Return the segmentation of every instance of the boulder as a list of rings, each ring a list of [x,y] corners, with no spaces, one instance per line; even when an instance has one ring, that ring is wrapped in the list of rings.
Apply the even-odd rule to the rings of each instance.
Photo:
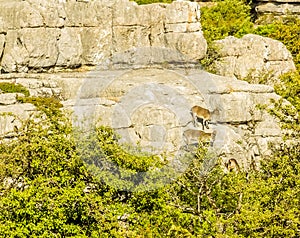
[[[58,51],[58,57],[56,62],[55,63],[56,66],[61,67],[72,67],[76,66],[81,65],[82,61],[81,59],[82,53],[83,52],[81,39],[80,34],[80,29],[76,28],[63,28],[60,33],[60,35],[59,39],[57,43]]]
[[[31,6],[29,2],[25,1],[3,1],[1,2],[0,3],[1,8],[0,15],[0,33],[2,32],[6,32],[9,30],[14,30],[22,28],[43,27],[44,23],[43,18],[38,11]]]
[[[10,132],[13,132],[15,129],[15,125],[18,129],[21,125],[21,121],[26,119],[35,111],[35,107],[31,104],[26,103],[24,104],[16,104],[12,105],[0,106],[0,126],[1,124],[0,131],[0,135],[1,137]]]
[[[188,1],[175,1],[171,4],[162,4],[138,5],[134,2],[126,0],[60,1],[25,0],[21,1],[0,2],[1,11],[0,16],[0,50],[3,56],[0,63],[5,74],[0,74],[0,80],[12,82],[26,86],[32,96],[57,96],[64,99],[64,110],[73,111],[73,126],[93,126],[97,124],[111,126],[121,137],[120,142],[140,146],[147,152],[152,151],[168,159],[177,158],[185,147],[184,135],[186,131],[195,131],[201,135],[215,135],[211,148],[223,157],[225,161],[233,157],[237,160],[241,168],[248,169],[253,159],[268,152],[265,146],[268,141],[280,139],[280,130],[277,122],[273,117],[257,108],[257,104],[268,104],[270,99],[279,99],[271,86],[252,84],[236,79],[248,76],[249,72],[260,73],[265,70],[272,70],[279,75],[284,72],[295,69],[290,54],[282,44],[267,38],[251,35],[239,39],[231,37],[215,42],[220,48],[221,59],[215,63],[215,68],[222,76],[208,73],[200,69],[199,60],[205,56],[207,45],[200,27],[200,9],[198,4]],[[18,129],[19,124],[13,124],[33,114],[36,108],[30,104],[15,104],[15,94],[0,94],[0,115],[1,134]],[[193,124],[190,109],[196,105],[209,109],[211,116],[211,123],[203,133],[199,133],[200,128]],[[261,142],[265,148],[258,148],[256,141]],[[15,114],[20,120],[16,120],[11,114]],[[42,74],[36,71],[49,71]],[[86,66],[74,70],[74,67]],[[73,72],[66,72],[71,68]]]
[[[212,74],[196,69],[187,69],[174,68],[170,69],[156,68],[137,68],[132,70],[124,69],[90,72],[88,77],[81,81],[82,85],[77,85],[77,94],[68,94],[70,98],[64,102],[65,108],[75,112],[74,116],[88,124],[99,117],[101,125],[112,126],[121,137],[120,142],[138,145],[147,151],[158,153],[165,150],[172,154],[186,146],[184,132],[188,130],[197,131],[203,128],[194,127],[190,110],[192,106],[197,105],[209,109],[212,117],[209,129],[205,129],[205,133],[217,133],[212,147],[225,161],[233,157],[237,160],[241,168],[249,169],[252,162],[259,159],[263,154],[257,152],[258,146],[260,151],[269,153],[264,144],[262,150],[255,142],[262,138],[266,141],[280,140],[281,132],[278,122],[267,113],[257,108],[259,104],[269,104],[271,99],[279,99],[271,86],[251,84],[232,77],[224,77]],[[68,79],[58,78],[59,85],[64,85],[62,91],[69,91]],[[73,79],[69,82],[78,82],[78,80]]]
[[[34,10],[39,13],[43,20],[43,24],[46,26],[51,27],[61,27],[65,25],[66,14],[65,9],[65,1],[57,0],[46,1],[42,0],[27,0],[27,1]]]
[[[0,105],[9,105],[17,103],[17,97],[20,96],[24,96],[23,94],[17,93],[2,93],[4,94],[0,94]]]
[[[79,125],[89,126],[96,123],[113,127],[121,137],[120,142],[140,146],[144,151],[157,153],[166,152],[170,158],[179,151],[186,147],[184,133],[189,130],[198,131],[203,129],[193,125],[190,110],[195,104],[208,109],[211,113],[211,124],[200,135],[215,134],[211,148],[226,161],[231,158],[235,158],[242,169],[249,169],[254,159],[257,163],[262,156],[270,153],[266,143],[273,141],[280,142],[281,132],[278,122],[266,112],[258,109],[257,105],[268,104],[271,99],[280,99],[271,86],[251,84],[232,77],[217,76],[195,68],[179,68],[174,67],[170,69],[159,67],[138,68],[134,63],[131,70],[126,67],[113,70],[103,70],[95,69],[88,72],[77,72],[46,74],[23,73],[15,74],[1,74],[0,78],[20,84],[29,89],[31,95],[40,96],[61,96],[66,100],[62,102],[66,111],[73,111],[74,121],[74,126]],[[15,105],[0,106],[0,112],[11,112],[26,118],[35,108],[26,104],[13,104]],[[13,118],[2,119],[3,133],[14,129]],[[155,53],[152,58],[155,60]]]

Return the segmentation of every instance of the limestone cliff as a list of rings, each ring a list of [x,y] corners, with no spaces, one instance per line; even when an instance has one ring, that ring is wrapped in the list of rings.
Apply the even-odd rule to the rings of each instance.
[[[185,145],[183,135],[186,130],[200,130],[193,125],[190,109],[194,104],[209,109],[212,114],[212,123],[209,129],[204,129],[208,133],[216,132],[211,145],[224,159],[235,158],[242,168],[248,169],[252,164],[259,162],[260,156],[268,153],[267,142],[280,140],[281,131],[277,121],[266,112],[258,109],[256,105],[268,103],[270,99],[279,99],[271,86],[250,84],[232,77],[219,76],[203,71],[197,61],[205,56],[207,46],[201,30],[199,5],[195,2],[177,1],[170,4],[155,4],[140,6],[127,0],[57,1],[27,0],[25,1],[0,1],[1,10],[0,15],[0,63],[1,67],[0,82],[12,82],[23,85],[29,89],[31,95],[40,96],[57,96],[61,98],[66,109],[72,109],[77,119],[89,118],[89,123],[95,123],[92,118],[100,116],[102,124],[112,126],[120,134],[125,141],[141,145],[145,148],[153,148],[159,152],[165,150],[173,152],[179,151]],[[12,112],[19,116],[20,120],[29,116],[35,110],[31,104],[20,104],[13,98],[17,95],[0,94],[0,113]],[[0,134],[8,133],[21,122],[6,114],[0,117]],[[270,57],[275,54],[271,46]],[[96,67],[83,67],[73,70],[80,66],[98,66]],[[282,50],[276,46],[275,51]]]
[[[175,2],[171,4],[155,4],[139,6],[134,2],[126,0],[68,1],[56,0],[51,1],[37,0],[14,1],[1,1],[0,24],[0,64],[2,72],[10,72],[46,71],[56,67],[64,67],[73,68],[82,65],[100,65],[104,68],[111,66],[114,55],[138,47],[153,47],[170,48],[195,60],[203,58],[206,52],[206,42],[201,31],[199,6],[195,3],[183,2]]]

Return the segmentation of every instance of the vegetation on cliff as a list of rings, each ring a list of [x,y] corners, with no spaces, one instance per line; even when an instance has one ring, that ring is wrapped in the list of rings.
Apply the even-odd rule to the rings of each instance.
[[[0,92],[5,93],[20,93],[24,94],[25,97],[29,96],[29,92],[28,89],[27,89],[21,85],[19,85],[12,83],[5,82],[1,82],[0,85]]]
[[[23,126],[19,128],[16,140],[0,143],[0,194],[0,233],[6,237],[132,237],[201,237],[205,236],[256,237],[299,237],[300,216],[298,208],[300,189],[300,166],[299,147],[283,146],[274,149],[275,155],[264,160],[260,170],[237,173],[233,171],[226,174],[219,163],[209,167],[206,160],[207,148],[201,146],[188,170],[174,182],[156,190],[135,192],[120,191],[104,183],[93,175],[81,159],[74,136],[74,132],[69,117],[59,111],[59,106],[51,107],[47,106],[47,110],[41,110],[42,114],[24,121]],[[110,128],[100,127],[97,134],[98,143],[105,147],[110,159],[133,171],[138,171],[148,164],[153,166],[152,157],[141,156],[143,164],[136,163],[137,156],[119,149]]]
[[[200,146],[188,170],[173,182],[157,190],[133,192],[118,190],[96,178],[81,159],[70,117],[60,110],[61,104],[54,99],[34,98],[27,97],[19,100],[34,103],[42,113],[26,120],[18,130],[14,140],[2,141],[0,146],[0,234],[4,237],[300,237],[299,207],[300,201],[300,146],[294,140],[273,148],[273,154],[263,160],[259,169],[237,173],[233,171],[226,173],[218,162],[212,166],[208,166],[206,159],[207,149],[204,145]],[[133,154],[118,145],[117,138],[110,128],[98,127],[95,134],[98,145],[109,158],[120,166],[129,169],[133,172],[144,171],[151,167],[160,167],[161,163],[155,164],[152,156]],[[276,102],[273,112],[281,119],[286,128],[293,129],[293,136],[297,138],[300,132],[299,123],[299,88],[300,82],[299,72],[282,76],[282,84],[276,87],[277,92],[292,103],[293,107],[289,106],[283,107],[280,103]],[[284,41],[291,50],[298,68],[299,42],[291,36],[299,26],[282,24],[262,26],[252,30]],[[229,24],[222,29],[218,29],[210,36],[212,40],[230,34],[241,34],[251,29],[250,14],[241,9],[241,15],[234,13],[233,25]],[[214,12],[212,16],[226,15],[226,4],[219,10],[225,13]],[[229,1],[245,10],[250,9],[239,1]],[[288,26],[292,33],[280,31]],[[21,91],[25,94],[23,89],[14,88],[13,91]],[[247,15],[244,24],[239,17],[244,17]],[[232,12],[232,8],[228,5],[228,12]],[[209,11],[202,15],[209,17]],[[210,30],[205,30],[205,34],[210,34]],[[210,22],[212,26],[219,23]],[[288,34],[285,38],[282,34]]]
[[[208,55],[201,63],[209,69],[209,67],[216,57],[218,57],[218,50],[212,45],[212,41],[222,39],[230,35],[240,37],[246,34],[251,33],[257,34],[281,41],[287,48],[291,52],[297,71],[288,73],[281,77],[281,83],[275,87],[276,93],[277,93],[292,103],[299,112],[300,72],[300,41],[298,36],[300,31],[300,19],[292,17],[287,17],[276,20],[272,23],[256,25],[252,22],[253,16],[251,11],[251,7],[249,1],[241,0],[223,0],[221,1],[214,1],[218,3],[211,7],[205,7],[201,8],[202,15],[201,18],[201,23],[204,35],[208,42],[209,46]]]

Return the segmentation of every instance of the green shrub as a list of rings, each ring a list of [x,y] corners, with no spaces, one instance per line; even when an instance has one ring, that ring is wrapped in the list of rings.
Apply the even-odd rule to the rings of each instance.
[[[101,212],[103,208],[101,199],[95,192],[86,194],[83,191],[87,184],[93,182],[83,163],[77,154],[74,141],[70,137],[71,129],[71,125],[65,117],[60,116],[44,117],[44,113],[36,118],[31,118],[24,122],[22,127],[18,128],[18,139],[3,143],[0,143],[0,190],[1,194],[0,203],[0,232],[3,237],[60,237],[64,236],[99,237],[100,235],[98,227],[103,221],[103,216]]]
[[[243,184],[241,204],[239,212],[232,215],[228,220],[223,223],[226,225],[227,234],[231,236],[236,235],[243,237],[299,237],[300,233],[299,226],[300,228],[300,213],[298,208],[300,200],[300,186],[299,182],[300,176],[300,148],[299,144],[283,145],[279,148],[274,146],[272,157],[266,158],[262,161],[261,170],[258,172],[249,176],[247,182]]]
[[[292,145],[274,149],[276,155],[264,161],[260,171],[251,171],[247,173],[225,173],[219,163],[210,163],[219,159],[207,153],[206,147],[201,146],[187,171],[172,183],[155,190],[134,192],[124,190],[120,191],[104,183],[89,172],[88,164],[83,162],[81,152],[78,147],[69,118],[63,114],[52,113],[46,114],[43,111],[41,116],[27,120],[19,130],[18,139],[0,144],[0,234],[6,237],[154,237],[202,237],[206,236],[221,237],[299,237],[299,212],[298,208],[300,189],[299,146]],[[106,127],[100,127],[95,135],[103,154],[122,167],[135,171],[144,171],[156,165],[153,157],[141,156],[140,162],[138,154],[132,154],[117,144],[113,131]],[[85,192],[87,186],[91,188],[89,192]]]
[[[25,95],[27,97],[29,96],[29,92],[26,88],[21,85],[17,84],[4,82],[0,82],[0,91],[2,91],[4,93],[21,93]]]
[[[239,37],[252,31],[253,24],[251,21],[251,12],[250,14],[251,7],[242,0],[226,0],[222,1],[218,1],[216,5],[211,7],[201,7],[201,22],[202,28],[205,38],[209,43],[215,40],[219,40],[231,35],[234,36]]]
[[[285,44],[286,48],[291,52],[294,61],[298,70],[300,70],[300,42],[299,38],[300,30],[300,19],[296,18],[289,17],[281,20],[278,20],[271,24],[263,25],[260,26],[256,29],[255,29],[254,33],[274,39],[278,40]]]
[[[281,83],[279,85],[275,85],[275,89],[276,93],[280,95],[284,98],[287,99],[300,113],[300,76],[299,71],[295,71],[297,72],[292,72],[282,75],[280,79],[281,79]]]

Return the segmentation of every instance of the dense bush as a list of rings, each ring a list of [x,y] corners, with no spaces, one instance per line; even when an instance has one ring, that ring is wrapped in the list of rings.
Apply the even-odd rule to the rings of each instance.
[[[13,140],[7,143],[3,141],[0,145],[0,189],[1,193],[0,206],[0,234],[6,237],[51,237],[79,235],[89,237],[97,227],[96,220],[101,221],[102,214],[100,214],[102,207],[101,202],[95,194],[90,194],[83,196],[83,190],[91,178],[88,174],[81,160],[76,154],[74,141],[70,137],[71,128],[65,117],[59,116],[55,113],[50,113],[47,117],[40,115],[35,118],[28,119],[18,131],[17,140]],[[55,107],[52,111],[56,111]]]
[[[0,92],[5,93],[21,93],[25,95],[25,96],[29,96],[29,92],[28,89],[27,89],[21,85],[16,84],[12,83],[2,82],[0,84]]]
[[[83,162],[74,137],[75,133],[68,118],[62,113],[57,113],[58,105],[52,107],[47,104],[47,114],[42,110],[43,115],[27,120],[19,130],[15,140],[0,143],[0,233],[6,237],[202,237],[207,236],[252,237],[298,237],[300,224],[298,211],[300,189],[299,164],[299,146],[284,146],[276,149],[276,154],[263,163],[260,171],[234,173],[236,172],[225,173],[218,162],[218,158],[207,153],[207,148],[201,146],[188,170],[172,183],[155,190],[134,192],[118,190],[104,183],[92,174],[88,164]],[[142,163],[138,163],[139,156],[126,151],[118,145],[111,129],[106,127],[101,127],[96,131],[97,142],[102,150],[113,161],[133,171],[143,171],[151,166],[161,166],[153,163],[153,157],[140,156]]]
[[[218,1],[216,5],[212,7],[202,7],[201,10],[202,13],[201,18],[201,23],[205,38],[209,43],[214,40],[219,40],[231,35],[239,37],[248,32],[252,30],[253,24],[250,20],[251,20],[251,12],[250,14],[251,7],[242,0],[226,0],[222,1]]]

